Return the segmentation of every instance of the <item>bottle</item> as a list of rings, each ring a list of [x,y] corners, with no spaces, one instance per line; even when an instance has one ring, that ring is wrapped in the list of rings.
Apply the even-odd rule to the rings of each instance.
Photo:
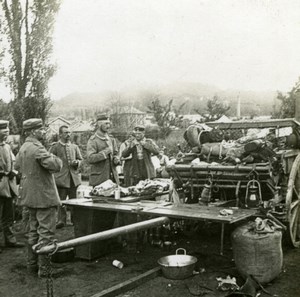
[[[114,193],[114,197],[116,200],[120,199],[120,190],[119,186],[115,189]]]

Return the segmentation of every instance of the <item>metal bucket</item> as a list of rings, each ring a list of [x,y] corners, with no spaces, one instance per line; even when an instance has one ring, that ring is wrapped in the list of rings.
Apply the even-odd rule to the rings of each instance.
[[[197,261],[197,258],[193,256],[186,255],[186,250],[182,248],[178,248],[176,251],[176,255],[172,255],[163,257],[158,260],[158,264],[161,266],[163,274],[166,278],[171,279],[184,279],[193,275],[194,268]],[[180,250],[184,252],[184,254],[177,254]]]

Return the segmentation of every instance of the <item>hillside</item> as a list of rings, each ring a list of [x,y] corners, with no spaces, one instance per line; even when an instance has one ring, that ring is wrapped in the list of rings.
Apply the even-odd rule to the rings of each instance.
[[[60,115],[68,117],[76,117],[87,118],[100,111],[115,109],[117,106],[126,105],[131,105],[143,111],[148,111],[147,107],[154,98],[159,98],[162,103],[166,103],[173,98],[174,106],[178,106],[184,102],[186,103],[182,111],[183,114],[195,113],[195,109],[205,110],[208,99],[216,95],[221,99],[227,102],[231,106],[230,115],[236,115],[237,98],[239,96],[241,103],[241,114],[245,116],[253,114],[262,115],[270,114],[273,108],[276,96],[276,91],[260,92],[236,90],[223,90],[217,87],[209,85],[205,85],[198,83],[174,83],[171,84],[145,88],[136,88],[119,92],[107,91],[99,93],[72,93],[59,100],[55,101],[51,110],[51,115],[54,116]]]

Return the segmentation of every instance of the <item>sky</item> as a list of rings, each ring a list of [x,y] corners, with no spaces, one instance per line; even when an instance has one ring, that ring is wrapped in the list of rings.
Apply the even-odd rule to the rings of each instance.
[[[300,0],[116,0],[62,0],[62,4],[58,15],[54,33],[54,46],[53,59],[57,64],[57,72],[50,82],[49,88],[52,99],[59,99],[73,92],[100,92],[105,90],[120,91],[125,88],[161,85],[177,82],[195,82],[213,85],[223,89],[233,89],[263,91],[290,91],[300,75]]]

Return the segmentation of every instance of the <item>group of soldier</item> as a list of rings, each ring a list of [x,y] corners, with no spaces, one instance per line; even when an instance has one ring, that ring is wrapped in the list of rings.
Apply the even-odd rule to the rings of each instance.
[[[25,209],[29,215],[28,227],[27,258],[27,270],[32,273],[37,273],[40,278],[46,276],[48,256],[36,254],[35,250],[54,241],[56,229],[64,227],[66,223],[66,211],[61,205],[61,200],[76,198],[76,191],[81,182],[79,170],[82,156],[78,146],[71,142],[71,134],[68,126],[61,126],[59,130],[59,140],[51,145],[48,151],[44,145],[46,132],[45,127],[41,119],[33,118],[23,121],[23,131],[26,138],[16,157],[12,152],[10,145],[5,142],[9,133],[9,122],[0,120],[0,253],[1,247],[24,247],[23,243],[17,241],[12,231],[13,217],[13,199],[18,196],[18,204]],[[87,142],[87,161],[90,165],[89,185],[94,186],[98,185],[110,179],[119,185],[119,176],[116,168],[123,162],[125,186],[135,185],[139,180],[155,177],[156,173],[150,156],[159,154],[159,149],[152,139],[145,138],[145,129],[142,125],[134,128],[129,138],[122,144],[120,152],[116,140],[109,133],[111,126],[109,118],[106,114],[100,114],[96,120],[96,131]],[[16,183],[16,175],[19,175],[19,187]]]

